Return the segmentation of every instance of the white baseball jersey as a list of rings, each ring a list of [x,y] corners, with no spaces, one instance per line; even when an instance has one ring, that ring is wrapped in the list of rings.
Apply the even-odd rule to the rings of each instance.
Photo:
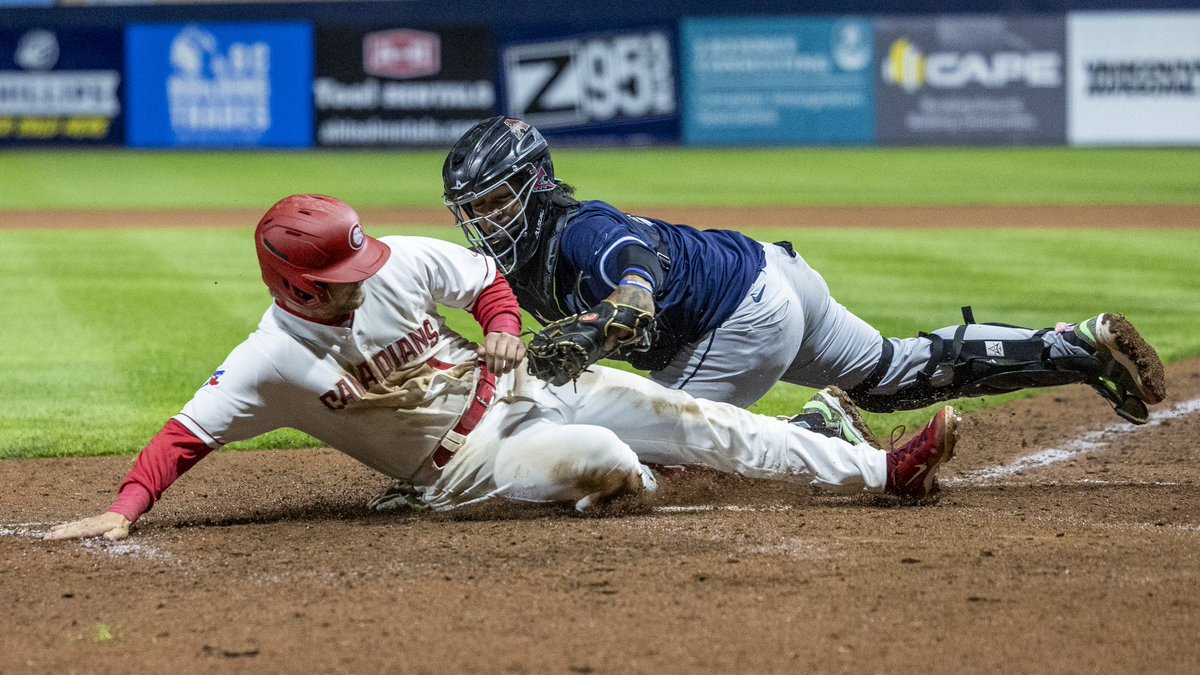
[[[474,388],[476,357],[474,346],[446,326],[435,305],[467,308],[496,277],[492,260],[445,241],[416,237],[386,237],[381,240],[391,248],[391,258],[378,273],[364,282],[365,299],[349,327],[327,326],[295,316],[274,304],[264,315],[256,331],[235,349],[175,419],[212,447],[246,439],[288,426],[310,435],[389,476],[406,478],[412,475],[464,412]]]

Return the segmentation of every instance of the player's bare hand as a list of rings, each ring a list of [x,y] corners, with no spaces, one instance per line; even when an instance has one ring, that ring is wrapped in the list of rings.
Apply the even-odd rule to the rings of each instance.
[[[656,312],[653,294],[648,290],[643,289],[641,285],[651,283],[639,275],[627,275],[622,278],[622,282],[631,282],[639,285],[619,285],[606,300],[618,305],[628,305],[652,313]],[[603,347],[604,353],[608,354],[615,350],[617,345],[633,337],[635,332],[615,326],[609,329],[608,336]]]
[[[621,327],[613,327],[610,330],[609,334],[603,346],[603,353],[607,354],[611,354],[620,343],[634,336],[634,332]]]
[[[519,337],[504,332],[491,332],[486,335],[484,342],[478,349],[479,358],[483,358],[489,370],[497,375],[502,375],[515,369],[524,357],[526,352],[526,347]]]
[[[119,540],[128,536],[131,524],[123,515],[112,512],[107,512],[99,515],[57,525],[51,528],[44,538],[48,540],[73,539],[100,536],[110,540]]]

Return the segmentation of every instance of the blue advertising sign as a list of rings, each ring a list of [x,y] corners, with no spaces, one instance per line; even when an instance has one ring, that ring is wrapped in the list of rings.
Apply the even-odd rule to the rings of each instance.
[[[126,36],[128,102],[128,143],[135,147],[310,147],[313,143],[312,81],[313,77],[313,32],[310,24],[296,23],[154,25],[129,25]]]
[[[23,30],[0,30],[0,144],[31,145],[112,145],[124,142],[124,121],[120,94],[123,59],[122,34],[118,28],[32,28]]]
[[[683,137],[686,144],[866,144],[874,140],[874,118],[873,29],[868,19],[849,17],[822,19],[783,18],[771,19],[685,19],[681,28],[681,66],[684,96]]]
[[[548,136],[560,138],[585,138],[590,142],[637,143],[678,140],[677,92],[671,28],[651,26],[610,32],[567,35],[551,39],[506,44],[500,51],[505,113],[531,123]]]

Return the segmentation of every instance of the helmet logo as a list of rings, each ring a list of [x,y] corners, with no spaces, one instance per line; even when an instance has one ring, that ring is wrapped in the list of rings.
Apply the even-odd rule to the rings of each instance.
[[[361,226],[359,223],[355,223],[351,228],[349,232],[349,244],[353,250],[358,250],[362,249],[365,243],[365,235]]]
[[[457,180],[453,188],[455,190],[460,190],[467,185],[467,181],[463,180]]]
[[[532,189],[533,192],[544,192],[552,190],[557,187],[554,181],[547,176],[547,173],[544,168],[539,167],[537,171]]]
[[[523,138],[526,132],[530,129],[530,125],[519,120],[515,119],[505,119],[504,122],[509,128],[511,133],[519,139]]]

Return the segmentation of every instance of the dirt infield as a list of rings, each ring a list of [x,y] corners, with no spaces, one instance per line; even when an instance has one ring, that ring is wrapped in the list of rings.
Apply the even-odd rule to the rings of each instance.
[[[581,518],[559,508],[493,505],[453,514],[370,515],[362,505],[388,481],[331,450],[223,454],[208,459],[182,479],[126,542],[43,542],[35,537],[51,523],[106,508],[130,458],[11,461],[0,463],[2,497],[0,598],[7,607],[0,671],[114,672],[131,668],[249,671],[597,673],[638,672],[876,672],[919,669],[930,672],[1195,672],[1200,660],[1200,408],[1200,360],[1168,369],[1170,396],[1144,428],[1121,423],[1095,394],[1079,386],[966,417],[958,457],[946,467],[943,494],[934,506],[900,506],[883,498],[835,497],[771,483],[703,475],[669,480],[654,498],[603,518]]]
[[[1169,396],[1143,428],[1124,424],[1091,390],[1078,385],[965,417],[957,458],[944,468],[942,497],[930,506],[906,506],[884,498],[832,496],[797,487],[700,473],[665,480],[658,495],[596,517],[578,517],[566,509],[497,503],[449,514],[373,514],[363,506],[389,480],[330,450],[215,454],[186,475],[125,542],[43,542],[39,537],[51,524],[105,509],[133,458],[0,461],[0,560],[0,601],[6,610],[0,641],[0,673],[160,670],[216,672],[609,673],[640,672],[1131,672],[1194,673],[1200,664],[1200,359],[1168,367]]]

